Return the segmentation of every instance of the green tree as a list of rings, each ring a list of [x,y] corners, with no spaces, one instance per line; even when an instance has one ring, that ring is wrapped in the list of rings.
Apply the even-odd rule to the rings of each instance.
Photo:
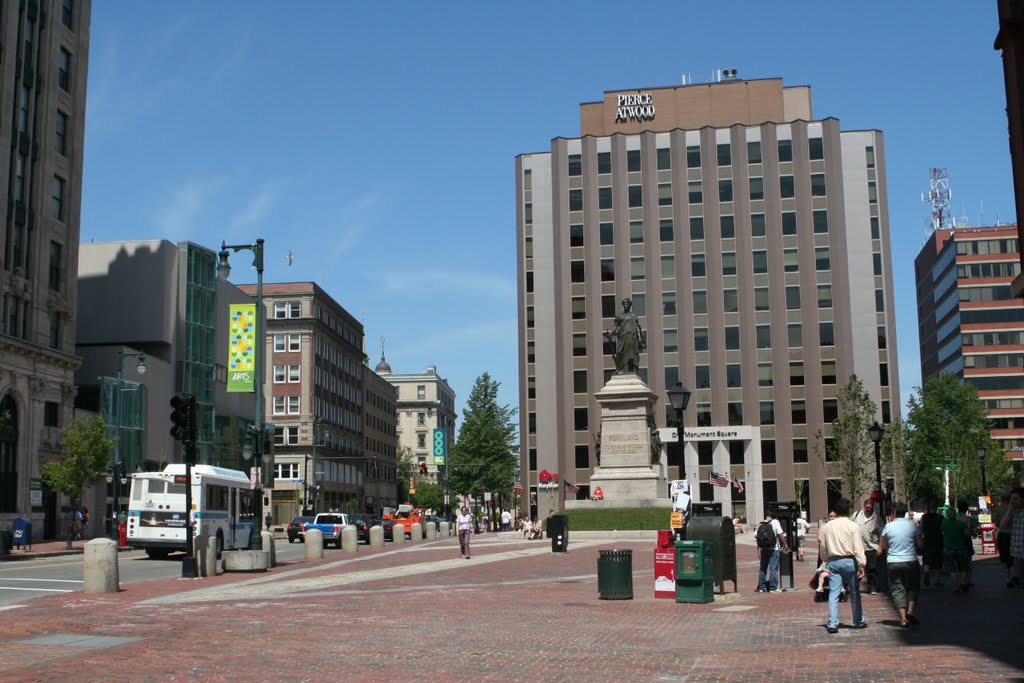
[[[839,389],[837,396],[837,417],[831,424],[831,441],[827,442],[828,435],[820,428],[815,434],[815,453],[823,464],[829,477],[839,478],[842,482],[844,493],[854,500],[865,498],[874,483],[874,445],[869,436],[867,429],[875,420],[878,409],[855,373],[844,386]]]
[[[886,426],[881,448],[883,470],[891,474],[893,481],[893,488],[890,492],[891,499],[904,501],[908,503],[926,498],[934,479],[928,469],[919,466],[910,447],[910,433],[905,423],[898,419]]]
[[[513,420],[517,410],[506,405],[499,405],[497,401],[500,383],[494,380],[485,372],[476,380],[468,398],[457,440],[451,450],[449,469],[449,492],[473,495],[482,490],[507,494],[511,491],[519,465],[517,453],[517,425]]]
[[[948,465],[950,501],[973,498],[981,493],[981,463],[977,453],[980,444],[986,447],[986,475],[991,489],[1009,477],[1010,465],[1003,452],[990,437],[990,422],[975,387],[957,375],[931,376],[909,401],[908,421],[910,446],[914,467],[929,473],[923,490],[932,497],[942,498],[944,493],[943,470]]]
[[[397,499],[399,503],[409,501],[410,497],[409,488],[410,477],[414,476],[416,469],[415,456],[413,451],[410,447],[402,445],[398,449],[396,455],[397,464],[396,466],[397,486],[398,494]]]
[[[435,511],[439,511],[443,509],[444,500],[442,486],[436,483],[427,481],[417,481],[416,493],[411,496],[411,501],[416,507],[424,509],[432,509]]]
[[[85,490],[92,487],[107,470],[116,439],[106,437],[106,424],[101,416],[87,417],[77,417],[69,426],[61,429],[65,450],[65,457],[58,461],[47,463],[42,466],[42,478],[51,489],[69,498],[73,509],[79,508]],[[67,541],[68,547],[72,546],[70,532]]]

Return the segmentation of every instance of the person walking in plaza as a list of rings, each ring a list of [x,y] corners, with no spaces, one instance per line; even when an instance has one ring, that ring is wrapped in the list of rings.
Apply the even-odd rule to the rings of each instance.
[[[937,513],[935,501],[929,500],[927,507],[927,512],[921,517],[920,524],[924,545],[922,560],[925,566],[923,582],[924,586],[931,586],[933,575],[936,587],[943,587],[942,577],[943,567],[942,516]]]
[[[969,590],[967,574],[970,560],[969,549],[971,542],[969,529],[966,523],[956,517],[956,509],[952,506],[947,506],[945,510],[945,518],[942,523],[943,553],[946,571],[951,575],[954,583],[954,593],[965,593]]]
[[[866,499],[861,509],[850,518],[860,526],[866,556],[865,577],[866,584],[865,589],[868,594],[876,594],[878,585],[877,576],[878,542],[882,524],[881,516],[875,514],[874,504],[871,499]]]
[[[1013,559],[1010,551],[1012,528],[1012,515],[1008,514],[1010,510],[1009,503],[1011,496],[1011,491],[1002,491],[1000,501],[993,511],[992,520],[997,525],[996,544],[1000,564],[1003,566],[1005,584],[1007,588],[1016,587],[1016,578],[1013,571]]]
[[[795,520],[796,528],[797,554],[797,561],[804,562],[804,548],[806,544],[806,533],[809,527],[809,524],[802,514]]]
[[[456,522],[461,552],[465,559],[470,559],[470,542],[473,531],[473,519],[467,507],[463,506],[460,513],[456,518]]]
[[[755,540],[758,550],[760,563],[757,588],[757,592],[778,592],[778,574],[780,554],[782,550],[789,551],[789,546],[780,522],[769,513],[759,525],[755,533]]]
[[[839,621],[838,617],[839,599],[845,584],[848,589],[854,625],[856,629],[867,628],[862,612],[859,582],[864,576],[866,557],[862,535],[860,526],[849,518],[852,507],[851,501],[844,497],[835,502],[834,509],[837,517],[826,525],[822,534],[823,552],[830,573],[828,622],[826,627],[829,634],[838,633]]]
[[[1015,586],[1019,587],[1024,585],[1024,488],[1019,487],[1012,490],[1009,502],[1009,509],[1003,519],[1008,519],[1010,527],[1010,554],[1013,561],[1013,581]]]
[[[906,519],[907,508],[906,503],[898,502],[893,505],[893,520],[884,527],[881,533],[879,543],[879,553],[886,558],[888,572],[890,593],[894,604],[900,614],[900,626],[905,628],[920,623],[915,614],[919,595],[921,576],[917,555],[924,545],[922,533],[913,521]]]
[[[501,514],[501,531],[506,532],[511,531],[511,524],[512,516],[510,512],[506,509]]]

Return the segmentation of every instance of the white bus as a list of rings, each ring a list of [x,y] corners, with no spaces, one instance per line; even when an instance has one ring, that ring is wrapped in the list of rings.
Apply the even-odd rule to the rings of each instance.
[[[127,525],[127,541],[129,546],[145,550],[151,558],[164,558],[171,552],[187,550],[186,527],[185,464],[170,464],[161,472],[134,473],[132,479]],[[192,517],[196,535],[203,534],[217,538],[218,558],[222,550],[248,547],[253,521],[253,487],[248,476],[244,472],[208,465],[196,465],[191,467],[192,483]]]

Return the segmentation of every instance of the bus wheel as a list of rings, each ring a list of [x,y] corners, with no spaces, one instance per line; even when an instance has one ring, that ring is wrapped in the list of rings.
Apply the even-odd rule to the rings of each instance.
[[[217,542],[216,559],[220,560],[222,557],[223,547],[224,545],[222,532],[219,529],[216,536]]]
[[[168,558],[169,552],[167,549],[149,548],[145,550],[147,555],[150,559],[158,560],[162,560]]]

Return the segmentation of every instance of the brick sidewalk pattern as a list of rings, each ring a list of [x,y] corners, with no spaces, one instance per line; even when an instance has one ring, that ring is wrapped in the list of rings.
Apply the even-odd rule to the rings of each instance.
[[[653,598],[653,543],[645,540],[575,540],[571,533],[569,553],[551,553],[548,541],[501,540],[494,533],[475,538],[472,560],[463,559],[453,538],[351,554],[329,551],[324,560],[294,560],[265,574],[233,574],[198,580],[168,579],[129,584],[118,594],[92,595],[73,593],[36,598],[2,612],[0,623],[0,681],[139,681],[152,679],[210,681],[753,681],[989,681],[1024,680],[1024,591],[1004,589],[1001,572],[993,556],[975,555],[974,590],[965,595],[925,588],[919,613],[923,625],[913,629],[898,629],[895,611],[884,595],[864,596],[867,630],[842,629],[834,636],[825,631],[827,605],[814,603],[807,585],[814,563],[796,563],[795,591],[756,594],[756,551],[745,536],[738,545],[740,590],[708,604],[683,604]],[[633,549],[634,600],[599,600],[596,577],[599,549]],[[842,604],[839,619],[850,624],[849,604]]]

